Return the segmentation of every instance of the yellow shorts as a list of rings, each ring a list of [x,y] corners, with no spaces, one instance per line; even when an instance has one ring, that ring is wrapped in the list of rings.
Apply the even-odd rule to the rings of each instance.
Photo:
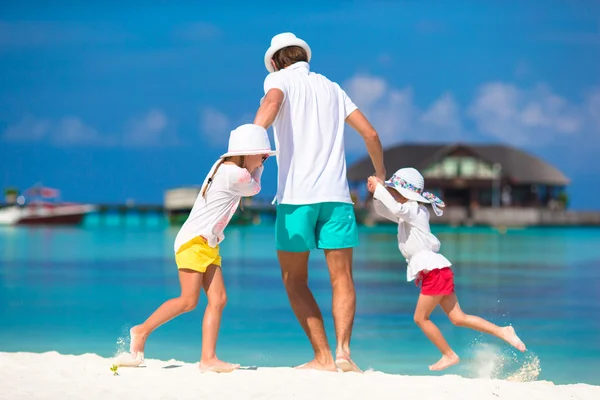
[[[218,244],[215,248],[208,246],[206,239],[198,235],[181,246],[175,255],[176,264],[178,269],[187,269],[203,273],[205,273],[209,265],[213,264],[221,267],[221,258],[219,254],[219,248]]]

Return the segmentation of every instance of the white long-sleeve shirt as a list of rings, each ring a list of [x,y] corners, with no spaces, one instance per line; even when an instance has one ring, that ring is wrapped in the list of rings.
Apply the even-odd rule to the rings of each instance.
[[[398,247],[408,264],[407,271],[407,281],[413,281],[423,269],[428,271],[451,266],[450,262],[442,255],[438,253],[441,245],[436,236],[431,233],[429,221],[430,213],[425,206],[415,201],[409,201],[403,204],[396,201],[383,185],[378,184],[374,193],[374,209],[380,215],[398,224]]]
[[[246,168],[241,168],[236,165],[223,163],[219,167],[212,180],[204,197],[199,192],[192,209],[187,219],[180,229],[175,239],[174,248],[175,253],[185,243],[197,236],[205,237],[209,246],[214,247],[224,240],[224,230],[236,211],[242,197],[253,196],[260,192],[261,188],[260,180],[264,167],[260,166],[251,175]],[[204,182],[207,183],[211,171]]]

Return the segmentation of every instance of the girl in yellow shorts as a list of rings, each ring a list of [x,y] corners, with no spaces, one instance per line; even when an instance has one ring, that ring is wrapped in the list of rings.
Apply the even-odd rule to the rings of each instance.
[[[181,228],[175,240],[174,250],[181,288],[181,296],[165,301],[145,322],[130,329],[131,341],[130,354],[120,360],[118,364],[124,366],[138,366],[143,363],[145,342],[147,338],[155,329],[179,315],[194,309],[198,301],[201,288],[206,292],[208,302],[204,315],[202,330],[202,352],[199,366],[202,371],[229,372],[240,366],[219,360],[216,355],[216,344],[222,313],[227,297],[221,270],[221,257],[219,253],[219,245],[224,239],[224,229],[237,209],[242,197],[256,195],[261,190],[260,181],[263,170],[263,164],[267,157],[274,154],[266,130],[258,125],[245,124],[231,132],[228,151],[215,164],[207,176],[188,218]]]

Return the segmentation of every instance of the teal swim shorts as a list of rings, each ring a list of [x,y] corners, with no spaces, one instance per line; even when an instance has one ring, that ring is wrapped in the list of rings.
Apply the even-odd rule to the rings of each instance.
[[[316,248],[323,249],[339,249],[356,247],[359,243],[357,226],[353,204],[337,202],[324,202],[320,203],[302,205],[282,204],[277,204],[276,227],[276,246],[277,250],[292,252],[305,252]]]

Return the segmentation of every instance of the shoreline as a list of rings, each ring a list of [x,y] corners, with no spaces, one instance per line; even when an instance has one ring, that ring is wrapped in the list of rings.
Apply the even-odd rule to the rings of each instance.
[[[67,355],[51,351],[43,353],[17,352],[0,352],[0,365],[3,369],[3,384],[0,388],[0,398],[30,399],[85,398],[93,400],[110,398],[185,399],[218,398],[222,400],[256,399],[271,398],[280,400],[293,399],[375,399],[432,400],[445,399],[466,400],[505,399],[516,400],[534,398],[549,400],[573,399],[588,400],[600,398],[600,386],[581,383],[558,385],[548,381],[519,382],[479,378],[467,378],[450,374],[439,376],[417,376],[397,375],[374,371],[367,371],[363,374],[298,370],[288,367],[244,367],[231,373],[219,374],[210,372],[200,373],[197,363],[187,363],[175,360],[146,359],[144,367],[133,368],[119,367],[115,376],[111,370],[112,358],[105,358],[95,354]]]

